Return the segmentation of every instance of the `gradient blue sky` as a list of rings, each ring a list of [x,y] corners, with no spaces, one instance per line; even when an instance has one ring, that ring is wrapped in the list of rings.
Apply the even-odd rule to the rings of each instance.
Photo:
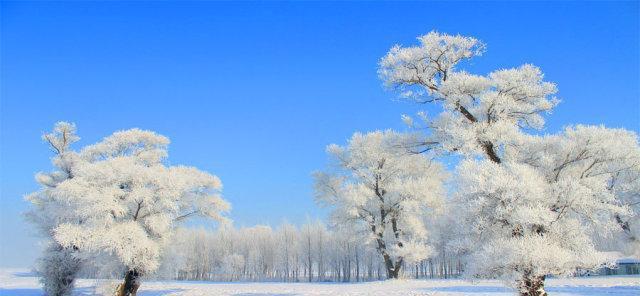
[[[450,3],[341,3],[182,3],[162,2],[112,3],[53,3],[1,2],[0,195],[0,266],[30,266],[38,254],[38,239],[20,215],[28,207],[22,196],[39,188],[32,177],[37,171],[49,169],[51,153],[39,138],[58,120],[75,121],[82,139],[78,146],[92,143],[117,130],[135,127],[154,130],[171,138],[170,163],[192,165],[218,175],[223,180],[225,197],[234,205],[231,217],[239,227],[263,223],[276,225],[284,220],[300,224],[308,217],[323,218],[327,212],[314,205],[310,173],[326,165],[325,145],[344,142],[353,132],[389,128],[404,129],[399,114],[419,111],[418,106],[393,100],[395,95],[383,89],[376,73],[377,62],[394,43],[413,44],[416,36],[433,30],[474,36],[488,43],[487,54],[474,60],[470,67],[477,74],[530,62],[541,67],[549,81],[557,82],[562,102],[548,120],[547,133],[574,123],[586,123],[640,130],[639,2],[630,2]]]

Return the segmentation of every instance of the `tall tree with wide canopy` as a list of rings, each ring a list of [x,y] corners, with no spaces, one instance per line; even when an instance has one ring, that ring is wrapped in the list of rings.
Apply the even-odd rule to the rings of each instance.
[[[140,276],[154,272],[159,265],[161,252],[179,222],[193,216],[202,216],[224,221],[223,213],[229,210],[230,205],[219,196],[222,185],[218,178],[192,167],[166,165],[168,139],[151,131],[132,129],[117,132],[96,144],[88,146],[74,154],[74,164],[67,174],[73,177],[55,183],[56,187],[46,188],[48,198],[55,200],[55,204],[65,206],[45,213],[38,208],[34,216],[50,215],[58,222],[49,231],[56,243],[66,249],[70,248],[85,255],[96,254],[110,257],[121,265],[124,272],[124,281],[118,288],[117,295],[135,295],[140,283]],[[37,205],[42,204],[38,198],[29,198]],[[42,179],[41,183],[50,181]]]
[[[544,279],[547,274],[568,274],[579,268],[594,268],[607,261],[606,254],[596,251],[592,233],[607,234],[613,232],[612,221],[622,227],[629,216],[629,208],[616,198],[615,189],[630,187],[613,184],[613,180],[638,169],[639,160],[637,136],[632,132],[595,127],[576,127],[554,136],[537,136],[530,131],[544,128],[544,113],[550,112],[557,104],[555,84],[544,81],[541,69],[528,64],[515,68],[498,70],[485,75],[476,75],[457,69],[467,60],[483,53],[485,45],[475,38],[432,32],[418,38],[420,45],[408,47],[395,46],[381,59],[379,73],[386,85],[397,89],[403,97],[422,104],[439,103],[443,110],[433,119],[421,114],[430,132],[427,139],[417,144],[424,150],[434,149],[445,152],[454,152],[465,157],[458,169],[458,189],[456,197],[462,232],[466,238],[471,256],[467,273],[477,277],[501,277],[515,284],[522,295],[544,295]],[[405,116],[405,121],[412,122],[410,117]]]

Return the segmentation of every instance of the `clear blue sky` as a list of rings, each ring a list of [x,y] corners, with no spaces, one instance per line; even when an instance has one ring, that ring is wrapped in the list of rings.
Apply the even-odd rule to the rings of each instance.
[[[170,163],[196,166],[218,175],[223,180],[225,197],[234,205],[231,217],[240,227],[263,223],[276,225],[285,220],[295,223],[326,215],[313,203],[310,173],[326,165],[325,145],[344,142],[353,132],[390,128],[403,129],[399,114],[417,112],[418,106],[394,101],[394,95],[384,90],[376,75],[377,61],[394,43],[413,44],[416,36],[433,30],[474,36],[488,43],[488,53],[472,62],[472,71],[480,73],[530,62],[541,67],[549,81],[557,82],[562,103],[549,118],[547,132],[553,132],[571,123],[589,123],[640,130],[639,5],[635,2],[495,3],[260,3],[112,3],[13,3],[1,3],[0,206],[0,266],[30,266],[38,254],[38,239],[20,215],[28,207],[22,196],[39,188],[32,177],[37,171],[50,169],[50,152],[39,137],[58,120],[75,121],[82,139],[78,145],[90,144],[117,130],[135,127],[154,130],[171,138]]]

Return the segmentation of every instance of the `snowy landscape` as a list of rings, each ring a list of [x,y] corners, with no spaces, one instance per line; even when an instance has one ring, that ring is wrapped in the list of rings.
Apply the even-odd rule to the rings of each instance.
[[[356,56],[366,56],[365,63],[341,62],[328,71],[313,73],[314,78],[364,69],[363,79],[374,84],[352,84],[356,92],[377,88],[386,103],[404,107],[382,107],[381,100],[358,101],[357,106],[347,99],[308,98],[317,92],[285,80],[299,77],[298,71],[278,70],[315,56],[305,54],[294,62],[293,52],[277,50],[277,63],[264,66],[265,58],[230,57],[209,53],[167,55],[146,65],[165,64],[176,57],[220,58],[208,67],[223,69],[207,75],[206,83],[189,85],[201,66],[153,78],[152,88],[177,83],[175,73],[188,77],[188,86],[169,91],[169,100],[146,101],[139,110],[133,97],[116,98],[111,120],[97,120],[86,114],[88,107],[111,99],[57,104],[55,115],[67,118],[39,117],[35,126],[16,135],[20,118],[11,117],[10,138],[3,138],[2,178],[30,179],[22,183],[2,180],[2,189],[11,188],[10,200],[2,203],[2,212],[14,215],[3,219],[0,271],[0,295],[112,295],[116,296],[157,295],[510,295],[531,296],[566,295],[640,295],[640,121],[640,103],[635,111],[613,106],[591,106],[610,97],[588,96],[597,88],[624,89],[639,103],[637,79],[630,84],[615,76],[617,84],[580,83],[581,94],[560,91],[572,73],[562,71],[573,66],[559,58],[544,58],[551,50],[544,46],[524,46],[527,50],[500,50],[501,43],[519,44],[532,37],[513,33],[510,39],[482,37],[507,26],[473,31],[432,29],[376,32],[349,36],[347,40],[378,40],[377,48],[358,44]],[[193,36],[217,49],[231,47],[230,56],[256,46],[259,52],[282,43],[297,47],[309,34],[287,34],[297,26],[270,18],[222,41],[208,35],[209,29],[221,34],[251,20],[241,8],[240,17],[223,26],[207,14],[200,21],[209,28]],[[259,79],[235,75],[242,83],[223,96],[212,85],[233,76],[226,73],[239,68],[261,72]],[[338,33],[351,34],[341,27],[316,40],[318,45],[348,51],[346,42],[329,41]],[[173,31],[175,39],[199,28],[189,16],[186,23],[173,19],[174,3],[169,3],[168,19],[187,29]],[[258,28],[278,23],[266,33],[269,41],[240,47]],[[630,71],[629,77],[639,77],[637,53],[611,72]],[[279,128],[266,128],[274,119],[252,121],[254,116],[281,112]],[[144,54],[123,60],[133,64],[157,53],[143,41]],[[248,99],[225,99],[248,88],[262,91]],[[192,87],[203,92],[191,96],[213,101],[181,103]],[[75,52],[103,57],[123,54],[121,50]],[[246,86],[263,78],[274,79],[267,87]],[[344,77],[322,86],[342,90]],[[288,134],[303,121],[311,121],[303,132]],[[279,96],[293,93],[286,105],[275,105]],[[637,47],[639,33],[637,25],[628,40]],[[113,34],[120,45],[137,39]],[[16,25],[11,31],[15,43],[23,42]],[[136,78],[129,89],[147,91]],[[180,50],[199,48],[169,41]],[[324,53],[326,64],[342,57]],[[639,9],[637,2],[613,7]],[[225,110],[231,106],[239,107],[237,117]],[[99,82],[104,85],[120,76],[115,74]],[[10,107],[21,106],[23,99],[12,99]],[[222,113],[193,115],[206,109]],[[28,258],[21,253],[37,251],[39,255]],[[143,32],[141,38],[158,31],[154,28]],[[494,42],[500,54],[490,56]],[[72,22],[70,31],[85,29]],[[273,37],[293,39],[271,43]],[[271,86],[285,86],[281,90],[269,92]],[[138,21],[139,12],[125,19]],[[573,107],[562,115],[565,102]],[[638,14],[627,18],[640,24]],[[39,24],[48,30],[50,19]],[[23,6],[10,4],[21,14]],[[296,6],[288,17],[297,18]],[[165,39],[163,34],[146,42]],[[219,65],[231,61],[229,69]],[[292,8],[286,3],[276,9]]]
[[[506,287],[497,281],[481,281],[471,282],[462,280],[452,279],[450,280],[401,280],[361,283],[280,283],[276,282],[260,283],[245,282],[235,283],[184,281],[148,281],[139,291],[138,295],[144,296],[161,295],[222,295],[247,296],[322,295],[468,295],[514,295],[513,289]],[[607,295],[632,296],[640,294],[640,279],[636,276],[609,276],[605,277],[593,277],[558,279],[549,279],[547,285],[547,291],[556,295],[582,295],[586,296]],[[27,270],[15,270],[5,269],[0,272],[0,295],[14,295],[18,296],[41,295],[40,285],[37,276]],[[95,295],[100,293],[109,283],[103,280],[79,279],[73,295]]]

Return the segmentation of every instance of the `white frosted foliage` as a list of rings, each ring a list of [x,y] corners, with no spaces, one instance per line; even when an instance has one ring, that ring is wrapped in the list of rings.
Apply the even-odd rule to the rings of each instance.
[[[150,273],[158,268],[162,251],[180,221],[193,216],[203,216],[225,222],[224,214],[231,207],[220,195],[222,184],[218,177],[191,167],[166,165],[168,138],[149,131],[134,129],[117,132],[97,143],[86,147],[77,152],[71,151],[65,141],[77,140],[77,137],[59,136],[66,131],[76,131],[73,124],[57,124],[54,134],[44,136],[59,153],[53,161],[60,170],[50,174],[40,174],[36,177],[43,186],[41,190],[26,197],[35,206],[28,216],[34,221],[64,249],[73,249],[84,258],[110,256],[126,270],[134,270],[138,274]]]
[[[335,162],[336,170],[328,173],[316,173],[316,196],[319,202],[332,208],[331,220],[337,225],[357,227],[378,250],[383,257],[390,276],[397,277],[397,271],[404,262],[414,262],[426,258],[431,252],[426,243],[427,233],[422,217],[426,213],[433,212],[440,208],[443,202],[444,191],[442,183],[446,175],[441,165],[431,161],[422,154],[409,153],[404,147],[413,140],[413,136],[390,131],[378,131],[365,134],[355,133],[346,147],[331,145],[326,149]]]

